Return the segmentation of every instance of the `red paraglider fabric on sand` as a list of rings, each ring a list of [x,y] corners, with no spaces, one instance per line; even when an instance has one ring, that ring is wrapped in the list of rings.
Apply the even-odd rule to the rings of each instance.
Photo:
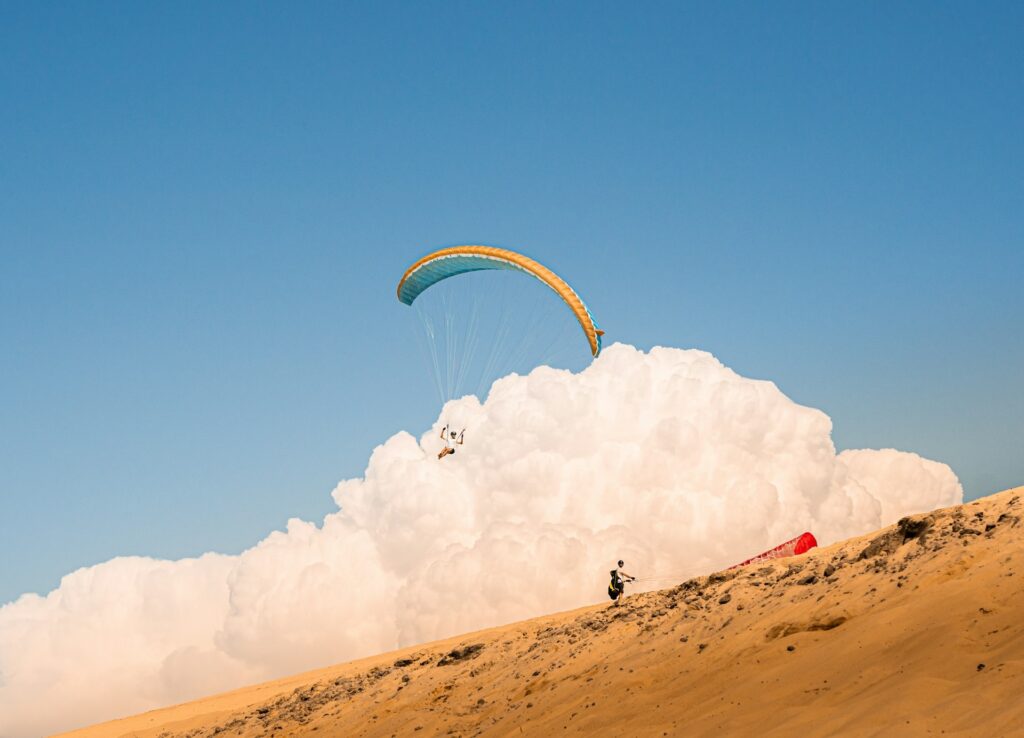
[[[789,541],[783,543],[758,555],[730,567],[732,569],[763,561],[796,555],[804,553],[818,545],[813,533],[805,532],[799,536]]]

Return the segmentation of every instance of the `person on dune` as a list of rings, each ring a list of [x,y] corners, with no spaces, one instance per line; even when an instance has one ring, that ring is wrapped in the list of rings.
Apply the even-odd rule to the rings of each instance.
[[[463,445],[465,429],[458,433],[453,430],[449,431],[449,425],[446,424],[442,430],[440,436],[444,442],[445,446],[438,455],[439,461],[450,454],[455,454],[455,445]]]
[[[614,605],[618,606],[624,594],[625,583],[635,581],[635,577],[631,576],[623,570],[624,562],[619,559],[617,568],[610,571],[611,578],[608,589],[609,598],[613,600]]]

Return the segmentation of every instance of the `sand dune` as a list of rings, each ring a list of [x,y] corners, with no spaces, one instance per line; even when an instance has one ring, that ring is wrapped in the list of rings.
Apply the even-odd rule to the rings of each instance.
[[[147,738],[234,736],[380,736],[593,734],[643,736],[683,735],[1024,736],[1024,487],[960,506],[904,519],[897,525],[800,556],[693,579],[670,589],[628,597],[621,607],[593,606],[340,665],[68,733],[77,738],[132,736]]]

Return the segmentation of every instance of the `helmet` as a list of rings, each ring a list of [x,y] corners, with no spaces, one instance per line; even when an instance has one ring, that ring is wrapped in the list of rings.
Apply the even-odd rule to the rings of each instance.
[[[621,560],[618,561],[618,566],[620,567],[624,566],[624,562]]]

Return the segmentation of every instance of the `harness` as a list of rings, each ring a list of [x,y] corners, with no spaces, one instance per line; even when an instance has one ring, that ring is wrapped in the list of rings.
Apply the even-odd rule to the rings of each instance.
[[[620,593],[624,591],[624,584],[622,580],[618,575],[617,570],[613,569],[610,573],[611,578],[609,583],[608,592],[610,599],[616,599]]]

